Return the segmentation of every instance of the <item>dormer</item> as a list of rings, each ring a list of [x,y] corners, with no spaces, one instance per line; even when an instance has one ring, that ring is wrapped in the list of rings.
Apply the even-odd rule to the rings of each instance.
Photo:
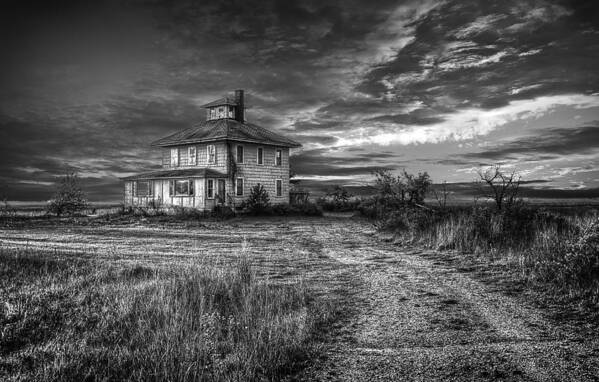
[[[245,120],[244,90],[235,90],[235,98],[226,97],[216,100],[202,106],[208,111],[206,121],[222,119],[233,119],[243,123]]]

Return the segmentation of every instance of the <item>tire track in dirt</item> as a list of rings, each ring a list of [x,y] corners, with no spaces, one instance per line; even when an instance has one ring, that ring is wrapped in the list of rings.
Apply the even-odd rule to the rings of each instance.
[[[324,360],[308,370],[302,378],[306,380],[348,380],[355,381],[378,380],[432,380],[589,381],[599,380],[599,343],[596,339],[583,339],[570,335],[551,324],[540,311],[512,297],[506,296],[448,266],[430,261],[426,252],[413,248],[403,248],[379,241],[351,222],[318,233],[315,239],[325,243],[323,253],[352,270],[363,288],[356,292],[351,302],[357,313],[344,327],[338,329]]]

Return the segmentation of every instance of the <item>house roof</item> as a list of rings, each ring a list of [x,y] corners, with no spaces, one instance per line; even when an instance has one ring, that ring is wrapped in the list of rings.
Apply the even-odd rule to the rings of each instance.
[[[212,178],[220,178],[227,177],[227,175],[216,170],[204,168],[186,168],[182,169],[174,169],[160,170],[142,173],[122,178],[122,180],[145,180],[165,178],[187,178],[191,177]]]
[[[152,145],[163,147],[185,144],[223,140],[228,140],[267,144],[288,147],[300,147],[301,144],[293,140],[254,124],[248,123],[242,123],[233,119],[216,119],[200,122],[195,124],[189,129],[183,130],[153,142]]]
[[[217,106],[225,105],[229,105],[238,106],[237,102],[233,99],[228,97],[224,97],[217,100],[208,103],[201,106],[201,107],[206,108]]]

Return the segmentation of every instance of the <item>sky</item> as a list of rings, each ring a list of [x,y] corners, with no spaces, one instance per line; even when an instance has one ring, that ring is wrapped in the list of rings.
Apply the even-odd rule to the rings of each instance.
[[[367,185],[375,169],[427,171],[435,182],[466,183],[476,179],[476,169],[500,163],[507,171],[516,170],[529,187],[569,195],[599,196],[599,21],[599,3],[590,1],[553,1],[531,0],[474,1],[256,0],[232,1],[148,0],[96,1],[7,1],[2,2],[0,14],[0,38],[4,52],[0,61],[0,196],[14,201],[48,200],[53,194],[55,180],[69,169],[77,170],[91,201],[119,201],[124,189],[120,177],[160,167],[160,153],[149,143],[206,118],[201,105],[239,89],[247,91],[247,120],[288,136],[304,144],[292,157],[293,169],[306,185]]]

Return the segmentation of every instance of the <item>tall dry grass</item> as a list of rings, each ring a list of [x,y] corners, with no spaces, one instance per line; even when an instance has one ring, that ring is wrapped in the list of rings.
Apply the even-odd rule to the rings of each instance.
[[[593,308],[599,308],[599,215],[597,210],[586,208],[555,210],[523,206],[501,211],[485,206],[470,206],[439,209],[399,208],[388,211],[379,219],[378,228],[395,232],[398,240],[438,249],[449,249],[472,254],[481,259],[500,260],[529,282],[547,288],[543,291],[554,296],[575,299]]]
[[[310,350],[310,340],[315,326],[327,313],[311,299],[309,290],[301,280],[282,285],[271,285],[257,278],[247,257],[242,256],[226,269],[203,265],[163,269],[139,264],[115,265],[82,259],[78,256],[1,249],[0,257],[0,380],[64,381],[69,380],[132,380],[223,381],[278,380],[291,373],[305,361]]]

